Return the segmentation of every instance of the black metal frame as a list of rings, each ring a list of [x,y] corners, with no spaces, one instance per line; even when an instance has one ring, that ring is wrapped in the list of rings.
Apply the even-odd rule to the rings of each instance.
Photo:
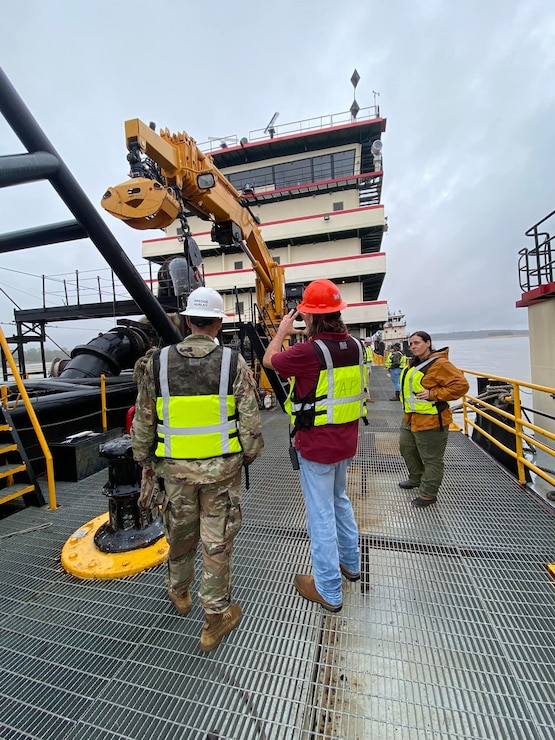
[[[548,231],[540,231],[539,227],[547,222],[555,214],[554,210],[524,233],[525,235],[534,239],[534,247],[529,249],[525,248],[519,251],[520,258],[518,263],[519,279],[519,284],[522,291],[527,292],[535,288],[553,283],[555,278],[555,254],[552,244],[555,235],[551,236]]]
[[[8,186],[47,179],[73,214],[76,220],[0,235],[0,253],[29,247],[56,243],[88,237],[104,257],[137,305],[146,316],[160,337],[168,344],[180,341],[181,334],[135,268],[124,251],[55,149],[33,117],[0,67],[0,111],[16,135],[27,150],[27,154],[0,157],[0,188]],[[17,342],[19,353],[23,355],[23,338],[19,336],[11,339]],[[41,319],[33,318],[39,323],[46,322],[46,314]]]

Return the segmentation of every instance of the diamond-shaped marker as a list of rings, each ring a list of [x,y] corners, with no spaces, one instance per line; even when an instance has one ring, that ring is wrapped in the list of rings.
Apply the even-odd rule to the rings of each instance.
[[[360,108],[356,100],[354,100],[350,108],[350,112],[353,119],[355,119],[360,109]]]
[[[352,75],[350,80],[354,88],[357,86],[360,79],[360,76],[357,70],[355,69]]]

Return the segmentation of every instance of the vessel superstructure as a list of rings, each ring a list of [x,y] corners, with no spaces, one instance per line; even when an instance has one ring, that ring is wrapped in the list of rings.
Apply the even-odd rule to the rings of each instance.
[[[383,175],[381,137],[386,129],[386,119],[382,118],[376,106],[359,110],[355,118],[350,111],[249,132],[249,137],[228,137],[223,141],[209,141],[199,146],[212,156],[217,167],[246,199],[252,211],[260,222],[261,233],[274,259],[285,268],[287,299],[293,304],[300,298],[304,286],[313,279],[325,277],[337,283],[348,306],[344,313],[345,320],[354,335],[364,336],[377,330],[387,318],[387,302],[379,298],[387,264],[381,244],[387,223],[381,198]],[[203,256],[206,283],[223,293],[228,317],[226,324],[230,330],[240,320],[252,321],[254,281],[250,264],[240,249],[230,249],[212,242],[210,230],[205,222],[191,214],[187,220]],[[143,240],[142,255],[146,260],[161,263],[181,250],[179,225],[176,221],[162,236]]]
[[[408,339],[407,326],[404,313],[399,310],[388,310],[388,315],[381,331],[381,338],[386,347],[386,351],[390,350],[393,343],[398,342],[401,346],[406,348],[408,345]]]

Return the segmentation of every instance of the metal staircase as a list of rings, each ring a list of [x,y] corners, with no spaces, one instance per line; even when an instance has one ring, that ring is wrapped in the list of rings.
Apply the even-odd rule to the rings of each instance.
[[[12,422],[9,412],[4,406],[0,405],[2,420],[0,424],[0,505],[22,496],[27,505],[43,506],[46,504],[45,500],[26,453],[21,443],[19,435]]]

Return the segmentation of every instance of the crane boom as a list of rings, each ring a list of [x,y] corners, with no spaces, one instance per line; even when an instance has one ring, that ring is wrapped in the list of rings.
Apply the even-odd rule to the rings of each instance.
[[[186,224],[185,212],[189,211],[203,219],[213,222],[212,239],[225,246],[240,247],[248,257],[256,276],[256,300],[260,313],[275,327],[287,311],[286,303],[284,270],[272,257],[262,236],[255,217],[251,212],[246,201],[215,165],[212,158],[199,149],[194,139],[184,132],[170,133],[168,129],[161,130],[159,134],[139,119],[125,121],[125,132],[132,179],[108,189],[100,203],[109,213],[137,229],[166,228],[178,217]]]

